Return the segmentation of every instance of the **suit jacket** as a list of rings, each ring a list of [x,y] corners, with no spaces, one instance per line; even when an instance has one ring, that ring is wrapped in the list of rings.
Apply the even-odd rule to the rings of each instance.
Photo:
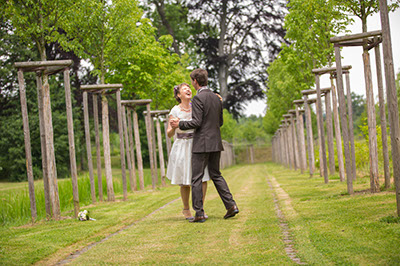
[[[193,153],[202,153],[222,151],[223,147],[221,137],[220,128],[223,124],[223,110],[221,101],[217,95],[209,89],[203,89],[192,99],[192,120],[179,122],[179,128],[183,130],[191,129],[195,129],[193,140]]]

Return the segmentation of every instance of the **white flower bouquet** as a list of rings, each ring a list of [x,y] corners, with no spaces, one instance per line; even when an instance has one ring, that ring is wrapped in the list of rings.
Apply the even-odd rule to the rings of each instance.
[[[85,210],[78,213],[78,218],[80,221],[95,220],[95,219],[89,217],[89,211]]]

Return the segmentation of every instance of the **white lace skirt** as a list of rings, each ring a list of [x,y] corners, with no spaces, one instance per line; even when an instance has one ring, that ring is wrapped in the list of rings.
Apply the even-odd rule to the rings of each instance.
[[[176,139],[174,142],[170,153],[166,177],[171,180],[171,184],[178,185],[191,185],[192,181],[192,147],[193,139]],[[210,180],[208,169],[206,166],[204,173],[202,181],[204,182]]]

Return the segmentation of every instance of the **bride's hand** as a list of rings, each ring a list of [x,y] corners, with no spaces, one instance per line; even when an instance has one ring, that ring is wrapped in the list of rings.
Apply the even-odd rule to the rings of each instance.
[[[179,118],[172,118],[171,120],[170,118],[170,123],[171,127],[175,129],[176,128],[178,128],[179,124]]]

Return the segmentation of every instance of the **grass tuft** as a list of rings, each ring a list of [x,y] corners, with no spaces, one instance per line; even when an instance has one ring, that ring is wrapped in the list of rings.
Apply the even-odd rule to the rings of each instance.
[[[380,222],[389,223],[400,223],[400,217],[388,216],[386,217],[384,217],[379,220]]]

